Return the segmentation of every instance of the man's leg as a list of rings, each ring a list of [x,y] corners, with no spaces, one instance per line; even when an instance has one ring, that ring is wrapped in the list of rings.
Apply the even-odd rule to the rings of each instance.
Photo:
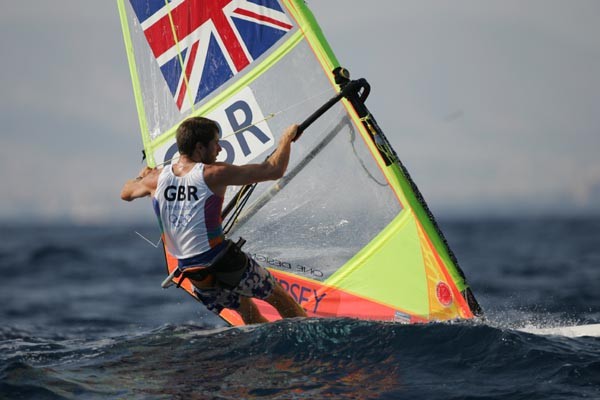
[[[240,299],[248,299],[247,303],[240,302],[241,307],[239,309],[243,319],[247,324],[246,317],[251,321],[262,322],[267,322],[250,298],[257,298],[265,301],[274,307],[283,318],[303,317],[307,316],[305,312],[272,276],[269,271],[261,266],[253,259],[249,257],[249,265],[244,275],[234,292],[241,294]]]
[[[246,324],[251,324],[264,323],[269,322],[260,312],[258,308],[254,302],[249,298],[244,296],[240,296],[240,306],[236,311],[239,313]]]
[[[278,282],[275,282],[273,289],[273,293],[264,300],[277,309],[282,318],[307,317],[307,315],[303,308],[288,294]]]
[[[205,305],[207,309],[218,316],[224,308],[228,308],[234,310],[240,314],[245,324],[249,324],[264,323],[269,321],[259,312],[258,308],[250,298],[241,295],[233,291],[224,289],[217,287],[213,287],[201,290],[196,287],[195,292],[196,297]]]

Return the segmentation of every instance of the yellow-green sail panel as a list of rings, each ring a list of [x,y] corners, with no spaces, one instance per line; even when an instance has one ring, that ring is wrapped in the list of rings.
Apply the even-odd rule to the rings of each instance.
[[[427,294],[427,279],[425,274],[423,256],[415,220],[409,211],[403,211],[374,241],[363,249],[344,266],[327,280],[327,284],[369,299],[373,299],[409,313],[422,316],[428,315],[429,309],[427,297],[422,294]]]

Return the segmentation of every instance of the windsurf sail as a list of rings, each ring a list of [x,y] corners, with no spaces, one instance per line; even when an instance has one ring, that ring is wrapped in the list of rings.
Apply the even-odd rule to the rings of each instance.
[[[225,200],[224,221],[230,236],[243,236],[253,258],[271,271],[284,288],[302,305],[310,317],[348,317],[411,323],[473,317],[482,313],[454,256],[413,181],[365,104],[370,88],[365,80],[352,81],[338,62],[310,10],[302,0],[117,0],[127,51],[145,155],[150,167],[168,163],[177,155],[174,134],[179,123],[191,116],[204,116],[217,121],[221,129],[221,160],[237,164],[262,161],[275,147],[282,132],[290,124],[305,121],[306,130],[293,146],[287,174],[279,181],[230,190]],[[224,310],[220,316],[233,325],[244,324],[236,311]],[[268,320],[278,319],[277,312],[266,303],[255,300]],[[176,268],[176,260],[165,250],[168,274]],[[181,286],[195,298],[188,280]]]

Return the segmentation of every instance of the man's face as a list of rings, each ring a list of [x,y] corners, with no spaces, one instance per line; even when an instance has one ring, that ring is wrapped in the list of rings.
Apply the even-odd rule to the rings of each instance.
[[[214,137],[208,144],[208,146],[204,146],[201,142],[200,144],[201,148],[201,159],[202,163],[207,164],[212,164],[216,161],[217,157],[220,152],[222,148],[219,144],[219,137],[217,132]]]

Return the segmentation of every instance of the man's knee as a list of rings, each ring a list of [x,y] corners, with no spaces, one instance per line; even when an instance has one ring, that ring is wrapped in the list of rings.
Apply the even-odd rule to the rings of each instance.
[[[265,299],[265,301],[272,305],[273,302],[290,301],[294,301],[290,294],[277,282],[276,281],[273,287],[273,291],[270,296]]]
[[[277,283],[274,288],[273,292],[265,301],[275,307],[279,313],[283,318],[298,317],[307,317],[306,313],[303,309],[282,286]]]

